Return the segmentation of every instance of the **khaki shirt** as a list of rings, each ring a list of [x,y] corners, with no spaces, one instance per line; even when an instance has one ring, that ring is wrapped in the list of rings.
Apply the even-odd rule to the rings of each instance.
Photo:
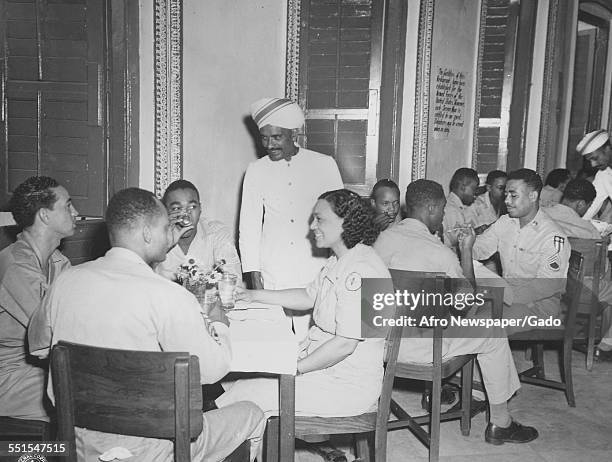
[[[451,248],[451,241],[448,234],[451,230],[459,226],[470,225],[475,226],[476,218],[471,207],[463,204],[458,196],[454,192],[450,192],[448,196],[444,212],[443,224],[444,238],[444,244]]]
[[[588,239],[600,239],[601,237],[599,232],[590,221],[584,220],[579,216],[577,212],[569,207],[562,204],[556,204],[550,207],[543,207],[541,210],[547,214],[561,229],[567,236]]]
[[[483,261],[499,250],[503,271],[503,276],[513,288],[514,302],[527,304],[543,299],[558,295],[564,291],[570,253],[570,246],[566,235],[547,214],[540,209],[532,221],[521,228],[518,219],[504,215],[482,234],[476,237],[473,252],[474,259]]]
[[[50,285],[62,271],[70,267],[70,262],[59,250],[55,250],[48,260],[48,271],[45,275],[39,250],[24,232],[17,237],[17,241],[4,249],[0,254],[0,414],[24,419],[49,420],[43,405],[44,387],[46,370],[35,366],[28,360],[25,342],[27,326],[33,313],[37,310]]]
[[[474,226],[477,227],[484,225],[490,225],[500,217],[490,201],[489,193],[485,192],[476,198],[475,202],[469,207],[474,218]]]
[[[549,185],[543,187],[540,195],[539,202],[541,208],[554,206],[555,204],[559,204],[562,198],[563,194],[561,191]]]
[[[361,286],[363,278],[380,278],[388,281],[385,291],[394,292],[390,274],[385,265],[371,247],[362,244],[358,244],[339,259],[335,256],[330,257],[316,279],[306,287],[306,291],[315,301],[313,316],[314,325],[310,329],[308,335],[309,346],[307,350],[309,354],[336,335],[360,340],[354,352],[338,363],[324,370],[340,381],[360,384],[364,395],[379,393],[382,382],[383,366],[384,338],[363,338],[361,327],[362,318],[361,307]]]
[[[452,278],[464,278],[463,270],[455,253],[443,244],[437,236],[430,233],[429,229],[421,221],[410,218],[406,218],[398,224],[382,232],[373,246],[374,249],[386,265],[390,268],[413,271],[438,272],[443,272]]]

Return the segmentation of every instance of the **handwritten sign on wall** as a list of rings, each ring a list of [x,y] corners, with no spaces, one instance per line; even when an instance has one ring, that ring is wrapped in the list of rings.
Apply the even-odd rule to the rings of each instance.
[[[432,78],[435,79],[435,92],[433,100],[434,106],[433,129],[435,139],[463,139],[465,135],[464,124],[465,126],[465,99],[467,72],[449,67],[439,66]]]

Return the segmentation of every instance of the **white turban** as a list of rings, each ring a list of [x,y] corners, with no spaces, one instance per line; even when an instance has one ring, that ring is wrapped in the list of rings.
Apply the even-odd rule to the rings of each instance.
[[[287,129],[294,129],[301,128],[304,123],[304,115],[300,107],[295,103],[288,99],[274,98],[264,98],[257,101],[251,105],[251,113],[252,117],[259,129],[267,125],[275,126]]]
[[[584,156],[593,152],[602,147],[609,139],[609,134],[604,130],[596,130],[585,135],[582,139],[578,144],[576,148],[577,152]]]

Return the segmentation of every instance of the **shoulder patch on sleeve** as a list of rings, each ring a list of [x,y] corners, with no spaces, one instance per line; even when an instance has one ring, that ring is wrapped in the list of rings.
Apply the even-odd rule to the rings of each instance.
[[[561,252],[564,246],[565,240],[565,238],[561,236],[555,235],[553,239],[553,243],[557,253]]]
[[[345,280],[345,286],[347,290],[351,291],[355,291],[361,288],[362,283],[360,274],[356,272],[350,272]]]
[[[559,255],[558,253],[549,257],[547,263],[549,268],[553,271],[559,271],[561,266],[560,263]]]

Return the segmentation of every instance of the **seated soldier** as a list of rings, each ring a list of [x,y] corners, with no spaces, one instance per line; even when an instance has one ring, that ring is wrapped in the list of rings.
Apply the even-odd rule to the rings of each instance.
[[[586,180],[571,180],[566,187],[561,203],[543,210],[550,215],[568,236],[587,239],[599,239],[601,235],[591,222],[582,218],[591,205],[596,196],[596,191],[594,186]],[[612,299],[612,283],[610,279],[610,267],[606,263],[606,269],[602,273],[599,288],[599,300],[607,305],[604,323],[606,333],[602,336],[602,340],[597,347],[595,354],[597,359],[605,361],[612,361],[612,326],[610,322]],[[588,289],[592,286],[591,278],[585,278],[585,285]]]
[[[486,182],[486,192],[477,197],[474,202],[470,207],[475,217],[474,223],[476,234],[480,234],[506,212],[504,203],[506,182],[507,182],[507,174],[500,170],[493,170],[487,175]]]
[[[450,235],[455,229],[469,225],[474,226],[475,218],[473,211],[470,207],[475,201],[475,194],[479,184],[479,178],[477,172],[470,168],[460,168],[452,176],[449,187],[450,191],[447,197],[446,206],[444,210],[444,218],[442,223],[444,234],[444,242],[448,247],[453,247],[452,237]]]
[[[535,171],[527,169],[520,169],[509,174],[506,189],[506,204],[509,215],[504,215],[474,241],[472,256],[476,259],[484,260],[499,250],[504,278],[512,289],[513,305],[504,307],[504,317],[517,319],[529,315],[543,317],[556,316],[560,313],[560,296],[564,292],[570,252],[570,248],[565,234],[549,216],[539,209],[539,194],[542,188],[541,178]],[[531,329],[530,327],[509,326],[506,330],[510,333]]]
[[[545,183],[540,195],[540,207],[549,207],[554,205],[560,203],[564,191],[568,183],[571,179],[571,174],[569,170],[560,168],[552,170],[547,176]]]
[[[29,178],[14,190],[9,205],[16,223],[23,229],[15,242],[0,252],[0,415],[29,420],[49,421],[44,391],[46,368],[40,367],[28,356],[25,343],[26,329],[32,315],[38,308],[50,285],[71,263],[58,249],[62,238],[70,236],[75,232],[75,219],[78,213],[73,206],[67,190],[53,179],[45,176]]]
[[[150,266],[164,259],[168,250],[189,227],[179,229],[169,221],[167,212],[162,203],[150,192],[136,188],[127,188],[111,197],[106,213],[106,222],[112,248],[102,257],[67,270],[55,281],[39,310],[33,315],[28,331],[30,350],[41,357],[46,356],[53,345],[62,340],[100,347],[148,351],[185,351],[198,357],[202,383],[211,383],[226,375],[229,370],[231,351],[227,319],[217,306],[205,318],[196,299],[192,294],[154,272]],[[191,461],[222,460],[246,440],[260,434],[264,422],[262,413],[253,403],[240,402],[223,409],[203,413],[204,430],[191,445]],[[78,461],[97,462],[99,456],[113,447],[125,447],[135,456],[129,460],[168,462],[173,461],[173,446],[172,441],[100,432],[76,427]],[[257,448],[253,446],[252,461]]]
[[[589,220],[582,219],[582,217],[591,205],[596,195],[595,187],[588,181],[583,179],[570,181],[565,188],[561,202],[550,206],[546,206],[542,205],[542,210],[551,217],[567,236],[588,239],[599,239],[602,235]]]
[[[376,223],[380,225],[382,231],[390,226],[393,226],[401,221],[400,210],[400,193],[399,188],[395,182],[389,179],[382,179],[375,184],[372,190],[370,198],[371,204],[377,212],[376,219]]]
[[[225,261],[224,270],[237,275],[240,281],[242,277],[240,260],[228,228],[220,222],[211,220],[202,215],[202,211],[199,193],[197,189],[191,182],[184,180],[176,180],[169,185],[164,194],[162,201],[168,211],[171,221],[175,221],[181,226],[195,226],[190,230],[184,233],[176,246],[169,251],[164,261],[157,265],[156,272],[169,279],[175,280],[178,268],[192,258],[202,270],[209,270],[221,260]]]
[[[421,179],[413,182],[407,187],[405,199],[407,218],[397,225],[382,232],[373,247],[389,268],[414,271],[441,272],[452,278],[474,280],[471,249],[475,236],[471,230],[461,236],[458,242],[461,255],[461,264],[453,252],[441,243],[434,234],[442,222],[446,202],[442,187],[433,181]],[[485,328],[474,327],[457,329],[451,326],[446,329],[442,355],[444,359],[466,354],[476,354],[490,403],[490,419],[485,432],[485,441],[494,444],[502,444],[506,442],[524,443],[534,440],[539,435],[535,428],[522,425],[512,419],[508,411],[507,402],[521,386],[505,333],[501,327]],[[406,336],[404,331],[397,362],[428,363],[432,361],[432,338],[420,338],[416,335]]]

